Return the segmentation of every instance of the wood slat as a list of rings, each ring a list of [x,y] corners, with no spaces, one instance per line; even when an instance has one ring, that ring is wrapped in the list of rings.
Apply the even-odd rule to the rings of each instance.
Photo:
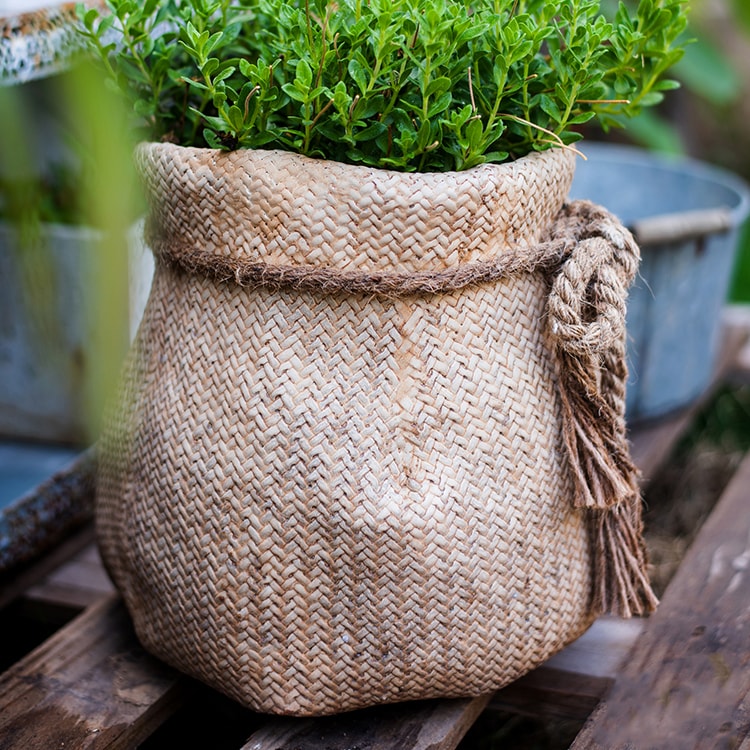
[[[704,525],[669,586],[657,613],[650,619],[611,690],[573,745],[573,750],[651,750],[679,750],[746,747],[750,737],[750,459],[748,455]]]
[[[182,689],[180,679],[174,671],[147,655],[137,643],[121,601],[116,597],[111,597],[87,610],[23,659],[0,676],[0,750],[48,750],[52,748],[75,748],[79,750],[97,750],[101,748],[134,748],[176,709]]]
[[[489,707],[539,718],[564,719],[585,721],[610,687],[643,628],[643,620],[637,618],[629,620],[613,617],[604,617],[597,620],[583,636],[535,670],[515,681],[495,694]]]
[[[241,750],[351,750],[356,747],[371,750],[453,750],[489,702],[490,695],[472,699],[439,700],[382,706],[337,716],[314,719],[299,719],[285,718],[271,719],[244,744]]]
[[[0,576],[0,609],[6,606],[37,584],[63,564],[72,558],[84,548],[92,543],[94,539],[94,528],[93,523],[88,523],[79,530],[72,534],[59,545],[37,560],[25,566],[6,575]]]
[[[596,708],[613,682],[611,678],[566,672],[545,667],[521,677],[506,688],[497,692],[490,701],[489,709],[544,720],[569,720],[584,723]]]
[[[104,569],[95,544],[91,543],[37,584],[25,591],[25,599],[33,602],[77,609],[83,609],[116,592],[115,588]]]
[[[611,616],[603,616],[593,623],[589,630],[565,649],[549,659],[540,669],[552,668],[558,671],[604,678],[614,678],[619,672],[623,663],[643,629],[644,620],[640,618],[627,619]]]

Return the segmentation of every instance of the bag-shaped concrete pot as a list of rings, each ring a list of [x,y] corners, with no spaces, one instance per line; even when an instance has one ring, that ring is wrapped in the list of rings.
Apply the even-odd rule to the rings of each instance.
[[[139,638],[152,653],[257,710],[302,715],[331,713],[384,702],[490,692],[530,669],[583,632],[600,610],[642,611],[655,603],[643,571],[638,492],[624,434],[624,292],[636,269],[638,252],[629,235],[607,213],[589,204],[563,205],[574,168],[573,155],[560,150],[453,174],[406,174],[321,161],[275,151],[222,152],[146,143],[136,154],[152,206],[145,233],[157,259],[152,292],[101,447],[97,524],[103,557],[132,615]]]

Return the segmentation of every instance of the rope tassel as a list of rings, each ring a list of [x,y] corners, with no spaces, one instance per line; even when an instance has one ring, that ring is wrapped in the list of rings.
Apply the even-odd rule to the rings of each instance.
[[[627,371],[625,353],[625,298],[637,270],[641,253],[632,237],[608,212],[590,203],[579,201],[565,206],[551,231],[579,237],[563,261],[553,281],[548,304],[550,331],[556,347],[563,416],[563,433],[575,486],[575,505],[587,509],[593,556],[592,606],[597,613],[608,612],[627,617],[653,611],[658,602],[650,586],[646,570],[646,554],[642,538],[641,504],[637,470],[630,457],[624,418]]]

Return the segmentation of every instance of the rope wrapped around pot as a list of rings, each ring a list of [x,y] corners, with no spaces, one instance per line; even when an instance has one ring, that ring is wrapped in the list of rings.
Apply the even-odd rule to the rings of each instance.
[[[156,224],[146,228],[147,239],[161,260],[190,273],[201,273],[216,280],[251,287],[398,297],[444,293],[542,269],[549,276],[548,331],[556,353],[565,445],[575,485],[575,505],[587,511],[594,555],[591,609],[628,616],[653,610],[657,603],[648,581],[645,550],[643,546],[638,473],[629,456],[624,416],[627,373],[625,357],[625,302],[627,290],[637,271],[640,254],[632,235],[606,210],[584,200],[565,204],[542,241],[531,247],[519,245],[492,259],[457,265],[444,270],[416,272],[367,272],[338,270],[334,268],[257,263],[193,248],[188,254],[181,247],[162,241]]]

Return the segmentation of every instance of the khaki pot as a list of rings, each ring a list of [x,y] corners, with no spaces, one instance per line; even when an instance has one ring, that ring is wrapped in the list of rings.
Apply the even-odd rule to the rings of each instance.
[[[151,653],[259,711],[304,715],[331,713],[384,702],[486,693],[508,683],[581,634],[596,615],[596,535],[571,455],[565,363],[548,325],[551,272],[577,243],[549,240],[572,179],[575,157],[561,149],[461,173],[407,174],[321,161],[279,151],[224,152],[145,143],[136,154],[152,207],[146,233],[157,260],[153,287],[124,377],[122,395],[102,440],[97,522],[102,555],[133,617],[138,636]],[[464,283],[461,274],[485,273]]]

